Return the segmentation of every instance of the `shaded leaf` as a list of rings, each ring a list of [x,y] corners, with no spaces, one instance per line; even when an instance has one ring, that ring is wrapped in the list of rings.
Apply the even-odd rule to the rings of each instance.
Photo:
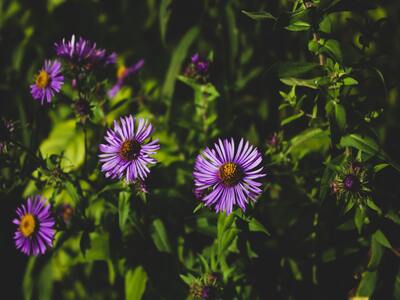
[[[132,270],[131,269],[126,272],[125,279],[125,299],[128,300],[140,300],[145,292],[147,280],[147,274],[143,268],[142,266],[139,266]]]
[[[162,252],[166,252],[170,253],[171,252],[171,248],[167,234],[163,223],[161,219],[157,219],[153,221],[153,230],[152,237],[155,244],[158,250]]]
[[[277,19],[271,13],[263,11],[255,12],[251,12],[243,10],[242,9],[242,13],[243,13],[254,20],[264,20],[271,19],[276,21]]]

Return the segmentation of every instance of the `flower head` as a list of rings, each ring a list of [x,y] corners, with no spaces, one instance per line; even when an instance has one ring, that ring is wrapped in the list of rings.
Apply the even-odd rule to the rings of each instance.
[[[67,42],[64,38],[61,42],[55,43],[55,48],[57,56],[67,59],[75,63],[82,64],[87,68],[100,64],[103,65],[114,64],[116,61],[116,53],[108,54],[105,49],[101,49],[97,47],[96,43],[94,43],[81,37],[77,40],[75,39],[75,35],[72,35],[71,39]]]
[[[35,78],[35,82],[30,87],[33,98],[40,101],[43,106],[44,102],[50,103],[54,94],[59,92],[64,82],[64,78],[61,72],[61,63],[55,59],[54,61],[46,60],[43,67],[39,72]]]
[[[210,63],[208,60],[204,60],[199,57],[201,56],[197,53],[191,57],[191,60],[188,66],[186,67],[185,72],[185,76],[189,77],[197,81],[202,82],[206,82],[208,78],[208,74]]]
[[[207,148],[197,157],[193,174],[195,185],[195,192],[196,196],[203,195],[202,200],[206,206],[214,206],[217,212],[224,211],[228,214],[232,213],[233,206],[238,205],[244,212],[249,199],[255,201],[262,191],[260,187],[262,184],[256,180],[266,175],[261,172],[263,171],[261,154],[255,147],[241,139],[237,148],[235,150],[235,142],[231,139],[220,140],[214,144],[214,149]]]
[[[62,204],[62,205],[58,207],[58,214],[61,218],[63,220],[64,224],[68,226],[69,225],[74,214],[74,209],[71,205],[66,203],[67,204]]]
[[[336,195],[338,199],[342,199],[346,202],[351,201],[360,205],[363,205],[369,198],[370,190],[368,186],[369,185],[368,174],[366,169],[358,162],[351,162],[344,165],[336,175],[334,179],[330,184],[332,192]]]
[[[50,211],[51,206],[47,204],[45,199],[40,196],[35,196],[27,199],[27,203],[22,205],[16,210],[18,217],[13,220],[13,224],[17,224],[18,228],[14,235],[14,238],[16,246],[19,250],[27,255],[33,255],[37,256],[39,253],[44,254],[47,248],[51,248],[55,232],[54,227],[55,223]]]
[[[139,179],[144,181],[150,171],[148,167],[149,164],[155,164],[156,160],[149,155],[155,154],[160,147],[157,139],[146,142],[153,133],[153,125],[146,120],[140,118],[136,120],[137,119],[130,115],[125,117],[120,118],[120,123],[114,120],[114,128],[108,130],[105,139],[108,144],[101,144],[100,147],[101,154],[99,155],[102,166],[101,170],[105,173],[106,177],[109,177],[113,179],[125,177],[127,183],[132,183]]]
[[[133,74],[142,68],[144,64],[144,59],[141,59],[136,63],[129,67],[125,67],[124,65],[120,66],[117,71],[117,81],[114,85],[108,92],[108,97],[113,98],[121,88],[124,83],[125,79],[132,74]]]

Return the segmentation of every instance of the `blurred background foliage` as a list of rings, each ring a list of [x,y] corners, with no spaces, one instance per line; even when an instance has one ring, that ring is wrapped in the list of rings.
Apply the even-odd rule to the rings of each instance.
[[[46,157],[48,171],[57,165],[70,177],[65,181],[39,170],[36,162],[23,153],[1,163],[1,253],[4,293],[11,299],[185,299],[199,277],[217,273],[223,299],[345,299],[356,295],[382,299],[400,299],[399,179],[400,146],[399,142],[400,4],[397,0],[365,1],[225,0],[167,0],[123,1],[57,0],[14,1],[0,0],[0,74],[1,116],[18,121],[18,134],[23,146]],[[74,34],[96,41],[99,46],[119,53],[119,63],[131,64],[144,57],[146,66],[106,106],[105,114],[94,106],[92,120],[87,123],[88,149],[85,154],[84,133],[72,106],[60,96],[51,107],[44,108],[31,98],[29,86],[45,58],[54,57],[53,43]],[[266,189],[256,204],[244,215],[238,211],[229,217],[201,208],[192,213],[198,204],[193,194],[192,170],[195,156],[218,137],[245,137],[265,154]],[[162,147],[156,158],[161,162],[153,169],[148,182],[149,195],[141,198],[121,183],[107,181],[99,171],[97,154],[105,129],[114,119],[127,113],[148,117],[154,124]],[[21,200],[34,193],[41,193],[58,205],[69,203],[74,209],[82,201],[87,203],[87,222],[72,219],[70,227],[58,233],[55,249],[42,257],[28,258],[16,252],[12,238],[14,228],[11,221]],[[354,208],[344,211],[329,191],[329,184],[350,154],[368,165],[373,171],[370,211]],[[211,60],[209,85],[197,84],[181,76],[192,55],[197,52]],[[307,3],[321,11],[295,15],[296,10],[307,11]],[[208,94],[205,109],[202,103],[204,94]],[[63,96],[73,95],[67,88]],[[116,74],[109,73],[112,83]]]

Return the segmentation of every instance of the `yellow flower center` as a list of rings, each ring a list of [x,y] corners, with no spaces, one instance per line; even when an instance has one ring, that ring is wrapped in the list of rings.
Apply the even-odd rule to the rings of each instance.
[[[43,89],[49,84],[50,78],[49,74],[43,69],[42,69],[36,77],[35,82],[37,87]]]
[[[140,143],[134,140],[128,140],[124,142],[123,143],[120,150],[120,154],[123,159],[130,161],[136,158],[140,152],[141,148],[141,147]]]
[[[218,174],[220,178],[225,185],[230,186],[235,185],[242,177],[242,173],[240,169],[235,163],[229,162],[228,163],[224,163],[218,170]]]
[[[34,233],[36,225],[36,221],[33,215],[31,214],[27,214],[23,216],[19,226],[19,228],[21,232],[25,237],[29,237],[30,236]]]
[[[127,71],[127,68],[123,65],[122,65],[118,68],[117,73],[117,77],[118,79],[122,79],[125,75]]]

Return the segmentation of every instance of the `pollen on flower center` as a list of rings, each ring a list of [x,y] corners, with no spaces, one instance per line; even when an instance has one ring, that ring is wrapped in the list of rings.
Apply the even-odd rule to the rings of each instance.
[[[128,141],[123,142],[121,146],[120,153],[121,157],[124,159],[129,161],[134,159],[139,155],[141,148],[141,147],[140,143],[135,140],[126,140]]]
[[[31,214],[27,214],[23,216],[21,221],[20,222],[19,228],[21,232],[25,237],[29,237],[30,236],[34,233],[36,226],[36,221],[33,215]]]
[[[42,68],[36,78],[35,83],[37,87],[43,89],[47,87],[50,81],[50,77],[48,73],[43,69]]]
[[[225,185],[230,186],[235,185],[242,177],[242,173],[238,165],[234,163],[230,162],[226,163],[224,163],[219,169],[218,173],[219,177]]]
[[[127,71],[127,68],[123,65],[119,67],[117,71],[117,78],[120,79],[124,78]]]

